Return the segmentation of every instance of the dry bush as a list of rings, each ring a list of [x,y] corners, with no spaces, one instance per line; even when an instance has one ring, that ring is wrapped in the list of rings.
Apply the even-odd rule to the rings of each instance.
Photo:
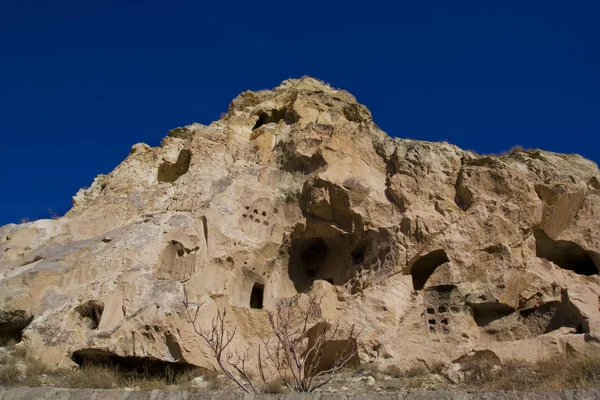
[[[287,304],[278,306],[275,312],[268,312],[270,332],[260,337],[263,346],[258,346],[256,362],[263,388],[268,387],[270,383],[265,374],[265,368],[275,372],[288,389],[293,392],[310,392],[329,383],[334,375],[355,359],[357,354],[357,338],[360,333],[353,326],[343,334],[338,325],[323,320],[320,313],[321,299],[310,295],[307,306],[300,306],[297,296]],[[226,376],[246,393],[261,393],[261,387],[255,383],[247,368],[249,361],[249,349],[234,352],[227,349],[236,335],[236,328],[231,332],[226,330],[227,309],[218,310],[210,329],[204,329],[197,323],[200,309],[204,303],[191,305],[184,287],[182,303],[185,308],[187,320],[192,326],[196,334],[201,337],[210,350],[217,363]],[[332,362],[326,365],[323,356],[327,349],[341,343],[346,343],[344,348],[335,352]]]

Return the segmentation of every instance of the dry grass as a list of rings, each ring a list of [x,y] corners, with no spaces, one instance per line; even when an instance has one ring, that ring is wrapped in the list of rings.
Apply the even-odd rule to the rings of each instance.
[[[273,394],[279,394],[286,393],[288,390],[285,385],[283,381],[280,379],[274,379],[274,380],[267,382],[267,384],[263,386],[262,390],[260,390],[264,393]]]
[[[0,384],[8,386],[12,386],[15,385],[21,381],[21,373],[17,366],[16,362],[10,362],[0,366]]]
[[[600,359],[594,358],[571,358],[557,357],[533,364],[521,362],[506,363],[499,369],[492,368],[488,365],[481,365],[474,375],[467,379],[463,384],[470,388],[489,390],[557,390],[596,387],[600,386]]]
[[[10,346],[8,354],[0,354],[0,386],[26,386],[33,387],[47,385],[70,388],[108,389],[113,388],[133,388],[141,391],[164,390],[197,391],[191,384],[194,378],[200,376],[209,383],[206,390],[214,390],[220,388],[220,382],[217,373],[201,369],[187,369],[178,371],[167,367],[159,373],[152,374],[147,371],[123,371],[116,366],[108,365],[88,364],[75,368],[59,368],[51,369],[45,364],[28,354],[27,350],[22,347]]]

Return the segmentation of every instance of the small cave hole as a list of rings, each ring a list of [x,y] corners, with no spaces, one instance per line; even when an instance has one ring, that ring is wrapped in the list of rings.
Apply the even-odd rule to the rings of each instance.
[[[352,261],[353,265],[358,265],[362,263],[364,261],[365,257],[366,246],[363,244],[361,244],[354,249],[351,254]]]
[[[434,326],[430,326],[429,329],[430,333],[436,334],[437,332],[435,327]]]
[[[329,248],[325,241],[320,238],[312,238],[307,241],[301,252],[301,262],[309,277],[316,277],[317,273],[328,253]]]
[[[75,312],[79,315],[81,319],[81,323],[85,326],[90,330],[95,330],[99,327],[104,309],[104,303],[94,300],[90,300],[80,305],[75,308]]]
[[[598,267],[592,258],[594,254],[586,251],[582,247],[575,243],[570,241],[564,241],[560,240],[556,241],[551,239],[543,230],[539,229],[534,232],[536,243],[536,256],[552,262],[563,269],[570,270],[581,275],[589,276],[598,274]]]
[[[430,325],[436,325],[436,320],[434,319],[429,319],[428,322]]]
[[[432,252],[418,259],[412,266],[409,273],[412,275],[414,290],[422,290],[424,286],[429,278],[439,266],[449,261],[446,252],[441,249]]]
[[[264,285],[259,283],[255,283],[252,289],[250,299],[250,307],[254,309],[262,309],[263,307],[264,289]]]
[[[458,313],[460,311],[459,307],[455,306],[451,306],[450,309],[453,313]]]
[[[435,314],[435,309],[431,307],[430,307],[428,308],[427,309],[427,313],[430,314]]]
[[[448,320],[444,318],[444,319],[441,320],[441,324],[444,325],[448,325]]]
[[[447,310],[445,306],[441,306],[438,308],[438,312],[440,313],[444,313],[448,311]]]

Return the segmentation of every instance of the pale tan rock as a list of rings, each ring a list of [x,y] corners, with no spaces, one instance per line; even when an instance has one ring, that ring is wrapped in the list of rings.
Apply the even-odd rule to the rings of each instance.
[[[244,92],[234,99],[224,117],[208,126],[196,124],[171,130],[158,148],[136,143],[127,158],[108,175],[99,175],[88,189],[82,189],[73,197],[73,208],[62,218],[0,227],[0,337],[21,339],[47,363],[68,365],[86,358],[169,363],[188,363],[208,368],[217,368],[187,322],[181,300],[184,286],[193,302],[200,305],[200,325],[209,327],[217,308],[230,307],[228,328],[238,327],[233,347],[258,349],[258,335],[268,330],[267,312],[286,299],[300,294],[300,305],[310,293],[323,296],[322,315],[341,324],[342,332],[354,324],[363,329],[359,342],[359,361],[406,368],[417,363],[430,367],[448,364],[474,352],[504,361],[515,359],[534,361],[557,355],[597,353],[600,334],[600,173],[596,164],[579,156],[520,149],[501,156],[481,156],[449,144],[390,138],[374,124],[370,112],[351,95],[310,78],[286,81],[272,91]],[[459,381],[465,372],[456,362],[446,371]]]

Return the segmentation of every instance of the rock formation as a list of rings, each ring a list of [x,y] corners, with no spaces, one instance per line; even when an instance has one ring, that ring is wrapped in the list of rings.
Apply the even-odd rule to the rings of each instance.
[[[389,137],[374,124],[370,112],[350,94],[309,78],[286,81],[272,91],[244,92],[234,99],[224,117],[208,126],[195,124],[171,130],[157,149],[141,143],[133,146],[130,154],[111,174],[98,176],[89,188],[77,192],[71,210],[61,218],[0,227],[0,340],[16,340],[38,351],[46,362],[64,365],[88,358],[118,362],[124,365],[143,361],[163,365],[194,365],[211,368],[215,365],[185,319],[181,300],[183,287],[202,304],[202,323],[208,327],[217,307],[229,306],[230,328],[237,327],[235,346],[254,346],[267,324],[266,312],[288,297],[313,293],[323,294],[322,313],[326,318],[365,327],[359,342],[360,362],[401,367],[419,362],[427,366],[490,354],[502,361],[514,359],[536,360],[559,354],[600,352],[600,173],[596,164],[581,157],[536,150],[515,150],[501,156],[481,156],[449,144]]]

